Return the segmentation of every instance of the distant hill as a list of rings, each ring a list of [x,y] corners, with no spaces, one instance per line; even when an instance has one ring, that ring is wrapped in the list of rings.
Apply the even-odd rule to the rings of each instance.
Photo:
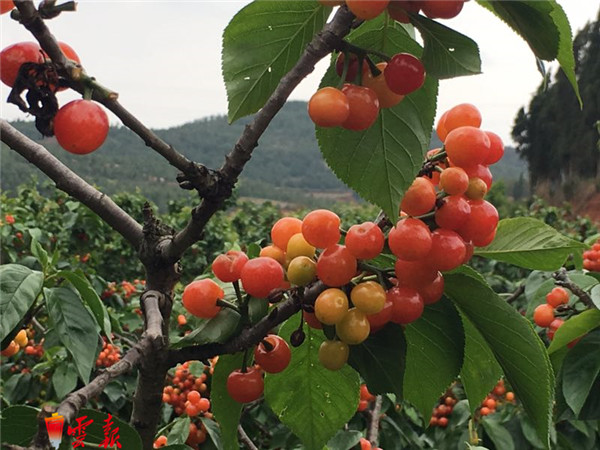
[[[331,172],[321,157],[314,134],[314,126],[306,114],[306,102],[289,102],[277,116],[269,129],[261,139],[252,159],[248,164],[239,185],[238,194],[242,196],[303,204],[309,206],[326,205],[332,201],[356,198]],[[166,206],[168,200],[186,197],[188,193],[178,188],[175,178],[177,172],[129,130],[123,127],[112,127],[107,140],[101,149],[89,155],[81,156],[72,155],[61,149],[53,138],[42,139],[31,122],[16,122],[12,124],[25,134],[41,143],[64,163],[82,176],[110,194],[122,191],[139,189],[142,193],[162,207]],[[169,129],[156,130],[157,134],[187,156],[210,167],[219,167],[249,120],[245,119],[228,126],[225,116],[213,116]],[[2,189],[8,191],[35,174],[41,182],[45,177],[20,156],[2,146],[1,153],[0,181]],[[509,182],[517,180],[521,173],[526,173],[526,166],[510,148],[504,160],[493,168],[494,175]]]

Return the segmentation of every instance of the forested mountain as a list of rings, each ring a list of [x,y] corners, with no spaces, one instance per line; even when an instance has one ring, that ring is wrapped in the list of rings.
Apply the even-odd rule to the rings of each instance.
[[[528,162],[530,179],[533,188],[542,183],[548,183],[555,192],[560,187],[569,188],[583,179],[600,179],[600,13],[595,22],[589,23],[578,33],[574,40],[574,52],[576,59],[576,73],[580,91],[584,106],[582,110],[563,71],[558,71],[547,89],[543,83],[525,111],[523,107],[517,115],[512,133],[517,146],[518,153]]]
[[[321,157],[314,134],[314,127],[307,114],[305,102],[290,102],[284,107],[262,139],[242,178],[238,193],[243,196],[284,201],[312,206],[328,205],[333,200],[347,200],[355,197],[331,172]],[[62,161],[86,179],[90,180],[109,194],[126,190],[131,191],[137,188],[146,196],[163,207],[169,199],[181,198],[190,195],[178,187],[175,181],[176,171],[128,129],[121,127],[113,127],[105,144],[96,152],[83,156],[71,155],[60,148],[53,138],[42,139],[31,122],[16,122],[15,126],[24,133],[40,142]],[[157,134],[187,156],[210,167],[219,167],[248,122],[244,119],[228,126],[225,115],[207,118],[169,129],[157,130]],[[2,190],[10,190],[35,174],[41,182],[46,178],[15,153],[2,147],[0,175]],[[527,169],[509,148],[504,161],[492,167],[495,176],[505,179],[509,183],[517,180]]]

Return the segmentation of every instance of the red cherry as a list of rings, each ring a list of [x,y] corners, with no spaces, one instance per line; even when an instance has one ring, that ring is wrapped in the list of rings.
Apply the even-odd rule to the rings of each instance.
[[[400,95],[406,95],[418,89],[424,84],[425,78],[425,69],[421,61],[413,55],[406,53],[400,53],[393,56],[389,62],[384,72],[385,79],[391,91]]]
[[[241,271],[248,260],[247,256],[244,252],[231,250],[224,254],[217,256],[212,264],[212,268],[213,272],[218,279],[224,282],[231,282],[239,280],[241,275]]]
[[[356,131],[360,131],[368,129],[377,119],[379,111],[379,101],[376,93],[371,89],[366,87],[349,84],[345,84],[342,89],[348,100],[350,107],[349,117],[341,124],[343,128]]]
[[[437,228],[432,234],[432,246],[430,251],[426,258],[428,263],[437,270],[444,271],[449,271],[461,265],[466,255],[466,248],[463,240],[457,232],[443,228]]]
[[[89,100],[82,99],[72,101],[60,108],[54,119],[54,133],[57,140],[61,147],[73,154],[87,154],[92,152],[101,146],[104,142],[108,134],[109,126],[108,116],[98,104]]]
[[[424,302],[420,294],[414,289],[408,287],[396,286],[387,291],[386,295],[388,300],[392,301],[392,322],[400,324],[407,324],[416,320],[422,315],[424,308]]]
[[[418,291],[423,299],[425,305],[436,303],[438,301],[442,298],[444,290],[444,279],[442,274],[438,272],[437,277],[430,283],[424,286],[419,288]]]
[[[273,289],[279,288],[284,279],[284,274],[282,266],[278,262],[271,258],[267,257],[259,257],[249,260],[243,267],[241,273],[241,279],[242,285],[245,291],[252,296],[260,298],[266,298]]]
[[[430,252],[432,243],[432,236],[430,231],[426,224],[419,219],[409,218],[399,220],[395,227],[389,233],[388,238],[388,242],[390,249],[395,256],[406,261],[412,261],[422,259]]]
[[[426,16],[433,19],[434,18],[449,19],[455,17],[459,14],[463,7],[465,0],[429,0],[421,2],[421,9]]]
[[[0,80],[9,87],[13,86],[18,74],[21,65],[28,62],[39,63],[43,63],[44,61],[40,46],[36,43],[32,42],[22,42],[4,48],[0,54]]]
[[[348,231],[345,240],[346,248],[358,259],[368,260],[374,258],[380,254],[384,247],[385,239],[382,230],[373,222],[363,222],[365,223],[353,225]]]
[[[201,318],[212,318],[222,309],[216,304],[218,299],[224,298],[224,292],[220,286],[210,279],[201,279],[188,284],[184,290],[182,297],[182,301],[185,308],[192,314]]]
[[[355,276],[357,269],[357,260],[348,249],[344,246],[336,244],[325,249],[321,254],[317,262],[317,276],[326,285],[332,287],[340,287],[349,282]]]
[[[259,343],[255,350],[254,354],[255,362],[260,365],[263,370],[268,373],[278,373],[284,370],[289,365],[291,358],[291,351],[286,341],[279,336],[271,334],[265,337],[264,341],[271,345],[271,348],[267,348],[263,342]]]
[[[227,377],[226,388],[231,398],[239,403],[247,403],[258,399],[264,393],[264,383],[261,371],[258,369],[250,366],[245,373],[239,369],[234,371]]]

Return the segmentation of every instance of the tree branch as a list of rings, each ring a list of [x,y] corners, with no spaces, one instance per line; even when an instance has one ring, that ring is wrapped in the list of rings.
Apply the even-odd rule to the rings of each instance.
[[[143,237],[142,228],[138,223],[117,205],[105,194],[97,190],[80,177],[61,162],[42,146],[33,141],[10,125],[7,121],[0,119],[0,127],[1,141],[32,163],[54,181],[57,188],[65,192],[78,200],[93,211],[115,230],[119,233],[137,249]]]
[[[506,302],[510,304],[512,303],[520,297],[525,291],[525,284],[521,284],[510,296],[506,298]]]
[[[569,289],[573,294],[579,298],[579,300],[587,306],[587,308],[597,308],[589,295],[568,277],[566,269],[564,267],[559,270],[553,273],[553,277],[556,281],[556,285]]]
[[[237,428],[240,439],[240,441],[248,447],[248,449],[253,450],[258,450],[258,449],[255,444],[254,444],[241,425],[240,423]]]
[[[118,94],[108,89],[102,87],[92,78],[83,73],[78,65],[66,59],[59,46],[57,40],[46,25],[40,14],[31,0],[14,2],[19,11],[20,21],[32,34],[37,40],[42,48],[48,55],[59,73],[67,79],[71,88],[83,94],[86,86],[91,84],[94,88],[93,99],[102,104],[119,118],[122,122],[142,139],[146,145],[156,151],[174,167],[183,172],[185,178],[192,187],[198,190],[201,197],[214,185],[214,174],[205,167],[188,159],[148,128],[117,101]]]
[[[143,293],[141,297],[141,303],[143,308],[146,325],[145,335],[156,345],[160,346],[164,345],[164,338],[162,329],[163,327],[163,318],[160,309],[159,304],[164,301],[164,295],[157,291],[149,290]]]
[[[354,15],[343,5],[338,10],[332,21],[325,26],[322,31],[318,33],[308,45],[304,53],[295,65],[280,81],[277,87],[262,109],[255,116],[251,123],[245,127],[244,131],[230,153],[226,156],[226,160],[218,173],[218,178],[213,194],[205,198],[201,204],[193,210],[191,219],[183,230],[176,235],[171,243],[167,244],[163,250],[168,260],[177,260],[187,248],[200,239],[205,226],[208,221],[230,196],[234,186],[246,163],[250,160],[253,150],[258,145],[258,141],[273,119],[286,102],[289,96],[298,84],[313,71],[316,64],[333,50],[338,47],[342,39],[350,32]]]
[[[379,426],[381,416],[382,400],[382,396],[377,394],[374,406],[370,412],[370,421],[369,426],[367,432],[367,438],[371,443],[374,447],[378,444]]]
[[[175,350],[170,350],[167,363],[171,367],[189,360],[206,360],[217,355],[237,353],[259,343],[273,328],[282,323],[301,309],[303,304],[308,305],[313,304],[317,296],[327,287],[321,282],[316,282],[303,290],[302,295],[292,293],[289,299],[281,303],[259,322],[250,328],[246,328],[238,335],[232,339],[224,343],[213,343],[195,346],[190,346]]]

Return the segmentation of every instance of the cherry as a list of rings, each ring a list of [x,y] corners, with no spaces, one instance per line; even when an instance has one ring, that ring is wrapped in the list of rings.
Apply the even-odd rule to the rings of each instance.
[[[401,203],[401,209],[407,214],[413,216],[420,216],[432,210],[435,204],[436,198],[435,188],[429,180],[423,177],[417,177],[406,192]]]
[[[342,290],[335,288],[330,288],[322,292],[317,298],[315,302],[315,315],[319,322],[329,325],[334,325],[342,320],[348,310],[349,301],[346,295]]]
[[[339,339],[349,345],[358,345],[368,338],[370,331],[370,325],[364,312],[361,311],[357,308],[351,308],[335,326],[336,328],[336,333]]]
[[[365,20],[373,19],[383,12],[386,8],[390,0],[346,0],[346,4],[348,8],[357,18]]]
[[[401,23],[410,23],[410,18],[408,12],[414,13],[418,13],[421,8],[421,1],[409,1],[391,0],[387,8],[388,14],[395,20]]]
[[[393,227],[388,236],[388,242],[390,249],[394,255],[403,260],[408,261],[418,260],[424,258],[431,251],[432,239],[431,232],[425,223],[419,219],[407,218],[401,220]]]
[[[429,0],[421,2],[421,9],[426,16],[433,19],[434,18],[449,19],[455,17],[459,14],[463,7],[465,0]]]
[[[224,254],[222,254],[216,257],[212,264],[212,271],[219,280],[225,282],[233,282],[239,280],[241,275],[241,272],[248,259],[247,255],[243,252],[239,251],[231,250]]]
[[[182,301],[185,308],[192,314],[201,318],[212,318],[220,311],[221,307],[217,305],[217,300],[224,298],[224,290],[216,283],[210,279],[201,279],[188,284],[184,290],[182,297]]]
[[[440,175],[439,187],[445,191],[449,195],[460,195],[465,193],[468,188],[469,182],[469,176],[466,171],[459,167],[451,167],[444,170]]]
[[[321,254],[317,262],[317,277],[326,285],[332,287],[337,287],[342,286],[350,281],[355,276],[357,268],[357,260],[345,246],[336,244],[325,249]]]
[[[324,127],[334,127],[342,125],[348,118],[350,111],[350,104],[346,95],[341,91],[333,87],[324,87],[316,92],[309,101],[308,106],[308,112],[311,119],[317,126]]]
[[[445,113],[444,127],[448,133],[459,127],[468,126],[479,128],[482,121],[482,117],[477,107],[468,103],[464,103],[455,106]]]
[[[387,297],[392,303],[392,317],[391,321],[400,324],[407,324],[416,320],[422,315],[424,308],[424,301],[420,294],[413,288],[401,286],[395,286],[387,291]]]
[[[360,131],[368,129],[376,120],[379,112],[379,101],[375,92],[371,88],[349,84],[344,84],[342,91],[348,99],[350,107],[350,112],[348,117],[342,124],[343,128],[356,131]]]
[[[302,233],[297,233],[290,238],[287,245],[286,252],[286,259],[291,260],[297,257],[301,256],[305,256],[311,258],[315,255],[316,248],[307,241]]]
[[[444,271],[449,271],[461,265],[466,255],[466,248],[463,240],[457,232],[442,228],[437,228],[432,234],[432,245],[431,250],[426,258],[428,263],[437,270]]]
[[[72,101],[60,108],[54,118],[54,133],[57,140],[61,147],[73,154],[87,154],[92,152],[101,146],[104,142],[108,134],[109,126],[108,116],[98,104],[89,100],[82,99]]]
[[[349,60],[345,81],[350,83],[354,81],[358,72],[358,59],[357,55],[351,53],[349,54],[350,62]],[[345,61],[345,53],[340,53],[336,61],[336,72],[340,78],[343,74],[343,70]],[[363,69],[368,69],[368,63],[363,59]]]
[[[424,84],[425,78],[425,69],[421,61],[412,54],[404,53],[399,53],[392,57],[384,71],[384,76],[390,90],[396,94],[403,95],[407,95],[418,89]]]
[[[555,320],[554,313],[554,309],[551,305],[547,304],[542,304],[536,307],[533,314],[533,319],[536,324],[541,327],[547,327]]]
[[[438,273],[438,270],[432,267],[426,259],[415,261],[406,261],[398,259],[395,264],[395,274],[400,284],[405,286],[412,287],[417,289],[434,281]]]
[[[473,241],[487,238],[496,229],[499,219],[498,213],[495,207],[490,203],[485,200],[468,200],[471,207],[471,212],[468,220],[458,231],[465,241]]]
[[[386,299],[382,310],[377,313],[373,314],[367,315],[367,319],[370,324],[370,332],[374,333],[378,331],[384,327],[387,323],[391,321],[393,310],[393,303],[388,299],[386,293]]]
[[[302,231],[302,221],[299,219],[291,217],[285,217],[278,220],[273,226],[271,230],[271,238],[274,245],[280,249],[285,250],[289,240],[292,236]]]
[[[444,289],[444,279],[442,274],[438,272],[436,278],[430,283],[417,289],[422,298],[425,305],[436,303],[438,301],[442,298]]]
[[[465,194],[466,197],[473,200],[482,200],[487,193],[488,189],[486,182],[480,178],[476,177],[469,179],[469,186]]]
[[[461,167],[467,167],[482,163],[489,157],[490,141],[487,135],[478,128],[471,126],[463,126],[450,131],[447,136],[444,143],[448,156],[454,165]],[[446,123],[448,122],[448,118],[446,118]]]
[[[14,8],[14,2],[11,0],[0,0],[0,15],[10,11]]]
[[[345,242],[346,247],[351,254],[356,258],[366,260],[374,258],[380,254],[383,249],[385,242],[384,234],[377,224],[373,222],[366,222],[351,226],[346,235]]]
[[[259,343],[254,352],[254,358],[256,363],[260,365],[263,370],[268,373],[278,373],[284,370],[289,365],[291,358],[291,351],[286,341],[277,335],[271,334],[265,337],[263,341],[266,341],[271,346],[267,346],[264,342]]]
[[[254,367],[249,367],[246,372],[243,372],[239,369],[230,373],[227,379],[226,388],[228,393],[232,399],[239,403],[247,403],[258,399],[263,394],[264,388],[264,383],[261,371]]]
[[[462,195],[452,195],[442,199],[435,213],[435,219],[436,223],[439,227],[451,230],[458,230],[461,226],[465,224],[468,219],[471,212],[471,207],[467,200]]]
[[[569,301],[569,294],[564,288],[560,287],[555,287],[546,296],[546,300],[548,304],[555,308],[563,304],[567,304]]]
[[[313,259],[306,256],[299,256],[290,261],[287,270],[287,277],[289,282],[298,286],[304,286],[313,281],[316,277],[316,263]]]
[[[498,135],[494,133],[489,131],[485,131],[490,141],[490,149],[487,158],[482,162],[486,165],[491,165],[497,162],[501,159],[504,154],[504,145],[501,139]]]
[[[264,257],[268,257],[273,259],[281,264],[282,266],[286,264],[286,258],[285,251],[278,247],[274,245],[270,245],[265,247],[260,250],[259,256]]]
[[[340,239],[341,235],[339,228],[340,226],[340,219],[336,214],[331,211],[323,209],[318,209],[310,212],[305,216],[302,222],[302,233],[307,242],[318,248],[325,248],[338,243]]]
[[[249,260],[244,266],[241,273],[241,280],[243,288],[249,295],[260,298],[266,298],[273,289],[279,288],[284,279],[284,274],[282,266],[271,258],[265,257],[260,257]]]
[[[387,62],[379,62],[376,66],[381,73],[374,77],[369,67],[368,67],[363,70],[363,77],[362,79],[363,85],[371,89],[376,93],[379,103],[380,108],[389,108],[398,104],[403,100],[404,96],[395,93],[391,91],[385,79],[384,72],[387,66]]]
[[[374,281],[367,281],[357,284],[352,290],[350,296],[352,302],[357,309],[368,315],[378,313],[383,309],[386,299],[386,294],[384,288],[378,283]]]
[[[477,164],[472,166],[466,166],[463,168],[470,180],[473,178],[478,178],[484,181],[486,185],[487,191],[491,188],[493,177],[491,172],[488,166],[481,164]]]
[[[40,47],[37,43],[31,42],[23,42],[14,44],[3,49],[0,53],[0,80],[9,87],[13,86],[18,74],[20,68],[22,64],[30,62],[35,63],[44,63],[44,58]]]
[[[334,371],[341,369],[347,362],[349,355],[349,348],[347,344],[338,340],[326,340],[320,345],[318,353],[318,358],[320,362],[326,369]]]

